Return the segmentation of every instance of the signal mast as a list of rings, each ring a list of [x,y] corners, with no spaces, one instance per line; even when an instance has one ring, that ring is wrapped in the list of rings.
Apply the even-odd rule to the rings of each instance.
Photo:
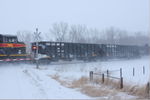
[[[39,45],[38,44],[40,37],[41,32],[38,32],[38,28],[36,28],[36,32],[34,32],[36,45],[36,54],[35,58],[36,62],[36,67],[38,70],[39,66],[39,62],[38,59],[39,61],[38,53]]]

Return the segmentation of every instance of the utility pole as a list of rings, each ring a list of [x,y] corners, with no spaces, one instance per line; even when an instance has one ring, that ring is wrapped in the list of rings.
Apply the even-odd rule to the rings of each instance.
[[[148,88],[149,90],[148,91],[149,95],[148,93],[148,98],[150,98],[150,73],[149,76],[149,83],[148,81],[147,86],[149,86]],[[148,30],[149,33],[149,37],[150,35],[150,16],[149,18],[149,32]],[[150,0],[149,3],[148,2],[149,5],[149,9],[150,7]],[[150,72],[150,65],[149,67],[149,74]],[[150,15],[150,11],[149,14]],[[149,51],[150,53],[150,50]],[[150,60],[150,59],[149,58],[149,60]]]
[[[38,32],[38,28],[36,28],[36,32],[34,32],[36,44],[36,54],[35,58],[36,62],[36,67],[38,70],[39,66],[39,62],[38,59],[39,61],[38,53],[39,49],[38,51],[39,47],[38,44],[40,37],[41,32]]]

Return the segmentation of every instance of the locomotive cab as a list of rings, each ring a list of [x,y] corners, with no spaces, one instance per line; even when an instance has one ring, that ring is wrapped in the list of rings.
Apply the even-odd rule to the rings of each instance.
[[[17,43],[18,41],[17,37],[16,36],[6,35],[0,35],[0,43]]]

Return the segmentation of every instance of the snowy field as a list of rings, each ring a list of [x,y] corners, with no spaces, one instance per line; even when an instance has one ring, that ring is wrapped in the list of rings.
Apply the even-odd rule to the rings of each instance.
[[[150,78],[150,57],[142,57],[144,58],[134,59],[125,59],[120,60],[114,59],[116,60],[101,61],[86,63],[75,64],[61,65],[51,65],[50,70],[51,68],[54,72],[55,70],[57,74],[60,74],[60,76],[73,79],[80,78],[82,76],[89,76],[89,71],[100,72],[106,72],[106,70],[112,71],[111,76],[120,77],[120,73],[119,71],[121,67],[122,69],[122,75],[125,81],[130,83],[133,82],[133,84],[137,84],[142,85],[147,83]],[[143,75],[143,65],[145,68],[145,72]],[[134,73],[134,77],[133,74],[133,66],[135,70]]]
[[[22,65],[16,66],[10,65],[12,66],[0,66],[0,99],[49,99],[47,98],[56,99],[75,99],[73,98],[80,99],[87,99],[91,97],[89,97],[84,95],[74,90],[66,88],[62,86],[57,82],[49,77],[48,74],[49,73],[44,73],[43,71],[35,69],[33,66],[27,65]]]
[[[125,81],[130,83],[133,82],[133,84],[144,84],[148,82],[150,74],[150,62],[149,57],[142,57],[144,58],[129,60],[116,60],[100,61],[87,63],[71,64],[61,64],[57,65],[53,64],[49,65],[40,65],[40,69],[36,69],[34,65],[23,64],[17,65],[0,65],[0,99],[89,99],[93,98],[85,95],[81,93],[81,92],[74,89],[67,88],[63,86],[55,80],[50,77],[50,75],[56,75],[54,74],[60,75],[62,79],[71,80],[77,79],[83,76],[89,76],[89,71],[106,71],[107,69],[112,70],[117,70],[121,68],[123,69],[123,76]],[[133,76],[132,70],[134,66],[135,70],[135,76]],[[144,65],[145,67],[145,73],[144,75],[142,69]],[[116,73],[112,73],[112,75],[118,76],[120,74]]]

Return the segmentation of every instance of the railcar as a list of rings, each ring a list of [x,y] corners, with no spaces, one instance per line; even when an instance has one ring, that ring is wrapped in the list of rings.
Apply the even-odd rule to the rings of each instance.
[[[61,59],[64,60],[70,60],[74,59],[83,60],[91,60],[102,59],[119,58],[133,58],[140,57],[140,51],[139,46],[120,45],[112,44],[96,44],[78,43],[60,42],[40,41],[42,42],[38,42],[38,47],[37,47],[36,48],[36,43],[32,43],[32,53],[35,58],[36,56],[36,49],[38,48],[38,53],[40,59],[46,59],[50,61],[57,61]]]
[[[105,52],[100,48],[102,46],[98,45],[91,44],[77,43],[61,42],[52,42],[46,41],[48,42],[40,42],[38,43],[38,47],[37,46],[36,48],[36,43],[32,43],[32,53],[35,59],[36,55],[36,51],[37,47],[38,49],[39,58],[42,59],[48,59],[52,61],[57,61],[61,59],[64,60],[71,60],[75,59],[80,60],[94,60],[98,58],[98,57],[101,58],[105,56]]]

